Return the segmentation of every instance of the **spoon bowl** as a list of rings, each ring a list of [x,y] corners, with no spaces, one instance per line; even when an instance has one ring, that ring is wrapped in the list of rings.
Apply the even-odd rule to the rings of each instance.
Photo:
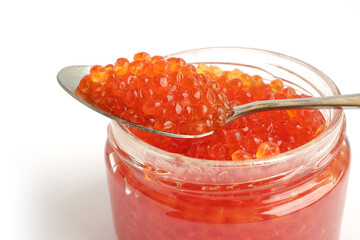
[[[198,138],[207,136],[213,134],[213,131],[198,135],[194,135],[180,134],[168,132],[159,131],[152,128],[142,126],[120,118],[109,113],[101,109],[97,104],[90,100],[83,97],[82,94],[76,91],[82,77],[89,73],[91,66],[87,65],[80,65],[76,66],[72,66],[66,67],[59,71],[57,78],[59,84],[64,90],[78,101],[93,110],[107,117],[116,121],[135,128],[157,134],[171,137],[184,138]]]

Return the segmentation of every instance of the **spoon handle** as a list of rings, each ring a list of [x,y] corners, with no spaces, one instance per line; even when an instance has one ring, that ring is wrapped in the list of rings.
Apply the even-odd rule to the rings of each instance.
[[[272,100],[252,102],[252,103],[241,105],[233,108],[234,114],[228,121],[232,121],[241,116],[261,111],[285,109],[310,108],[335,108],[344,107],[349,108],[360,107],[360,94],[352,94],[348,95],[344,95],[321,97],[308,98],[288,99]]]

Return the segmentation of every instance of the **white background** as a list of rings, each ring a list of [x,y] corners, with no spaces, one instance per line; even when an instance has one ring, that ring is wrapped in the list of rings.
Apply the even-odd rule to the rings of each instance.
[[[259,48],[285,53],[310,63],[330,76],[344,94],[360,92],[359,62],[360,54],[360,0],[318,1],[126,1],[26,1],[14,1],[0,2],[0,120],[0,183],[1,187],[0,210],[0,239],[110,239],[114,238],[103,156],[103,150],[108,120],[76,102],[60,88],[56,81],[56,74],[61,68],[71,65],[111,63],[119,57],[129,57],[140,51],[146,51],[155,56],[194,48],[217,46],[239,46]],[[359,124],[360,110],[347,110],[348,128],[347,132],[351,143],[353,160],[342,231],[342,240],[360,240],[359,224],[360,208],[359,186],[360,182],[360,132]]]

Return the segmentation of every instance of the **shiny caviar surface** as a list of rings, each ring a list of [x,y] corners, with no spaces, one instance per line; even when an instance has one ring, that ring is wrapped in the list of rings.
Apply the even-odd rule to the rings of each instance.
[[[78,89],[105,110],[125,120],[144,126],[153,128],[157,130],[177,133],[198,134],[205,133],[222,126],[233,111],[224,92],[220,91],[220,87],[217,81],[212,80],[209,76],[197,72],[195,67],[180,58],[170,58],[166,60],[159,56],[151,56],[146,53],[142,52],[134,55],[134,60],[131,62],[124,58],[119,58],[114,65],[108,65],[104,67],[96,65],[91,68],[90,73],[81,80]]]
[[[104,67],[96,65],[91,68],[89,75],[84,76],[79,85],[78,89],[101,107],[119,117],[137,124],[153,128],[158,130],[178,133],[199,134],[217,129],[213,135],[198,139],[181,139],[161,136],[135,129],[131,129],[133,133],[145,141],[157,147],[167,151],[201,159],[228,160],[238,161],[259,158],[271,157],[298,147],[310,141],[320,134],[326,127],[324,118],[320,111],[307,109],[297,110],[283,110],[257,113],[243,117],[223,127],[232,107],[256,101],[293,98],[303,98],[308,96],[298,93],[291,87],[286,87],[281,79],[275,79],[265,82],[261,76],[257,75],[252,76],[236,68],[229,71],[223,71],[220,67],[213,65],[200,64],[196,66],[186,63],[182,58],[171,58],[165,59],[159,56],[151,56],[144,52],[134,54],[132,62],[124,58],[119,58],[114,65],[108,65]]]

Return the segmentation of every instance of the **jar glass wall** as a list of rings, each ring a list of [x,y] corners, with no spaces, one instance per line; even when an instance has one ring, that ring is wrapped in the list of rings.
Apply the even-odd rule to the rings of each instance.
[[[171,239],[175,240],[194,239],[250,239],[319,239],[334,240],[339,238],[340,227],[347,184],[350,157],[348,145],[345,136],[345,121],[342,109],[321,110],[327,122],[327,129],[312,141],[300,147],[272,158],[249,160],[237,162],[195,159],[171,153],[155,148],[133,135],[126,127],[115,122],[111,122],[108,129],[108,138],[105,155],[109,187],[116,233],[120,240],[141,239]],[[226,71],[236,67],[248,73],[261,75],[265,81],[280,78],[298,91],[315,96],[328,96],[340,94],[332,81],[320,71],[309,65],[296,59],[280,54],[261,50],[241,48],[210,48],[187,51],[170,55],[167,57],[181,57],[191,64],[206,63],[216,64]]]

